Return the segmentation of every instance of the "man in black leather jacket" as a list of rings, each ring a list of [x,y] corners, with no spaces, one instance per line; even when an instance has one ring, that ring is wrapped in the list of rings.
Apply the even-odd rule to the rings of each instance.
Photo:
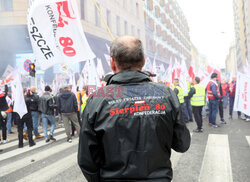
[[[98,90],[92,95],[89,98],[82,117],[82,126],[80,134],[78,154],[78,163],[84,175],[89,182],[109,181],[124,181],[128,182],[135,181],[170,182],[172,178],[172,171],[170,158],[171,154],[171,148],[178,152],[183,152],[187,151],[190,145],[190,134],[182,118],[181,109],[180,104],[176,95],[169,87],[162,84],[153,83],[149,77],[141,71],[145,62],[143,50],[141,41],[133,37],[126,36],[116,39],[111,45],[111,67],[115,74],[109,81],[106,86]]]

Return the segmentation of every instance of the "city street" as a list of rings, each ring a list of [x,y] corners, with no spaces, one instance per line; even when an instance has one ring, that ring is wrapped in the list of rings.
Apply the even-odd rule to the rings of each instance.
[[[174,177],[173,181],[177,182],[181,182],[185,181],[189,182],[194,181],[209,182],[213,181],[238,182],[250,182],[250,175],[249,171],[250,167],[250,123],[240,119],[228,120],[228,124],[224,124],[217,128],[208,127],[207,120],[204,121],[204,133],[191,133],[195,127],[195,123],[187,123],[192,136],[192,143],[189,151],[183,154],[172,152],[172,164],[174,171]],[[78,145],[78,138],[74,138],[72,143],[67,143],[64,128],[57,128],[54,135],[57,140],[56,142],[45,143],[42,139],[36,141],[36,145],[30,148],[26,145],[23,149],[17,149],[17,139],[13,138],[9,143],[0,145],[0,149],[3,150],[0,154],[0,181],[8,182],[19,181],[49,181],[53,182],[85,181],[83,175],[78,167],[76,158]],[[234,117],[236,118],[236,112]]]

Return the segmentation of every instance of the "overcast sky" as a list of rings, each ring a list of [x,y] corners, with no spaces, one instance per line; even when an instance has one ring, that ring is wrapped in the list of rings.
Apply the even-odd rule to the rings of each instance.
[[[190,34],[191,40],[194,44],[200,53],[206,56],[209,63],[213,64],[214,66],[225,67],[225,60],[228,53],[229,48],[231,44],[234,40],[234,26],[233,7],[232,0],[177,0],[184,14],[187,19],[190,29]]]

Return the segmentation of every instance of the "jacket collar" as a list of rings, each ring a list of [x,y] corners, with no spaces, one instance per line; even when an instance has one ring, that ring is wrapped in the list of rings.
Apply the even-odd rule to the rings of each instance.
[[[123,84],[132,83],[147,82],[151,82],[151,80],[147,75],[140,71],[134,70],[127,70],[115,74],[110,78],[107,84],[107,85],[114,84]]]

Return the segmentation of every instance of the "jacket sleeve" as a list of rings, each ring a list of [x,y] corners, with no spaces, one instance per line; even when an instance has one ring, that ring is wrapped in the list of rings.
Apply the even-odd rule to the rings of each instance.
[[[188,94],[188,98],[191,99],[191,98],[196,92],[195,88],[193,87],[192,87],[189,92]]]
[[[170,90],[170,100],[172,107],[172,117],[174,124],[173,129],[173,133],[172,146],[171,146],[175,151],[180,152],[185,152],[189,149],[191,140],[189,131],[184,121],[183,120],[180,104],[176,95],[175,93]]]
[[[211,84],[211,87],[212,93],[216,99],[220,99],[220,98],[217,93],[217,89],[215,84]]]
[[[9,86],[5,85],[5,92],[4,90],[5,94],[5,98],[8,94],[8,87]]]
[[[77,112],[78,108],[77,98],[76,97],[74,93],[73,95],[73,107],[75,112]]]
[[[88,182],[99,182],[100,180],[99,175],[99,171],[100,167],[99,166],[101,155],[100,145],[98,143],[97,135],[95,131],[94,130],[94,122],[95,118],[94,116],[95,110],[91,104],[92,103],[88,101],[88,103],[85,108],[83,113],[82,120],[82,127],[80,133],[79,139],[78,158],[78,165],[79,165],[82,172],[86,178]]]
[[[174,91],[177,96],[179,92],[180,91],[176,88],[174,88]]]

